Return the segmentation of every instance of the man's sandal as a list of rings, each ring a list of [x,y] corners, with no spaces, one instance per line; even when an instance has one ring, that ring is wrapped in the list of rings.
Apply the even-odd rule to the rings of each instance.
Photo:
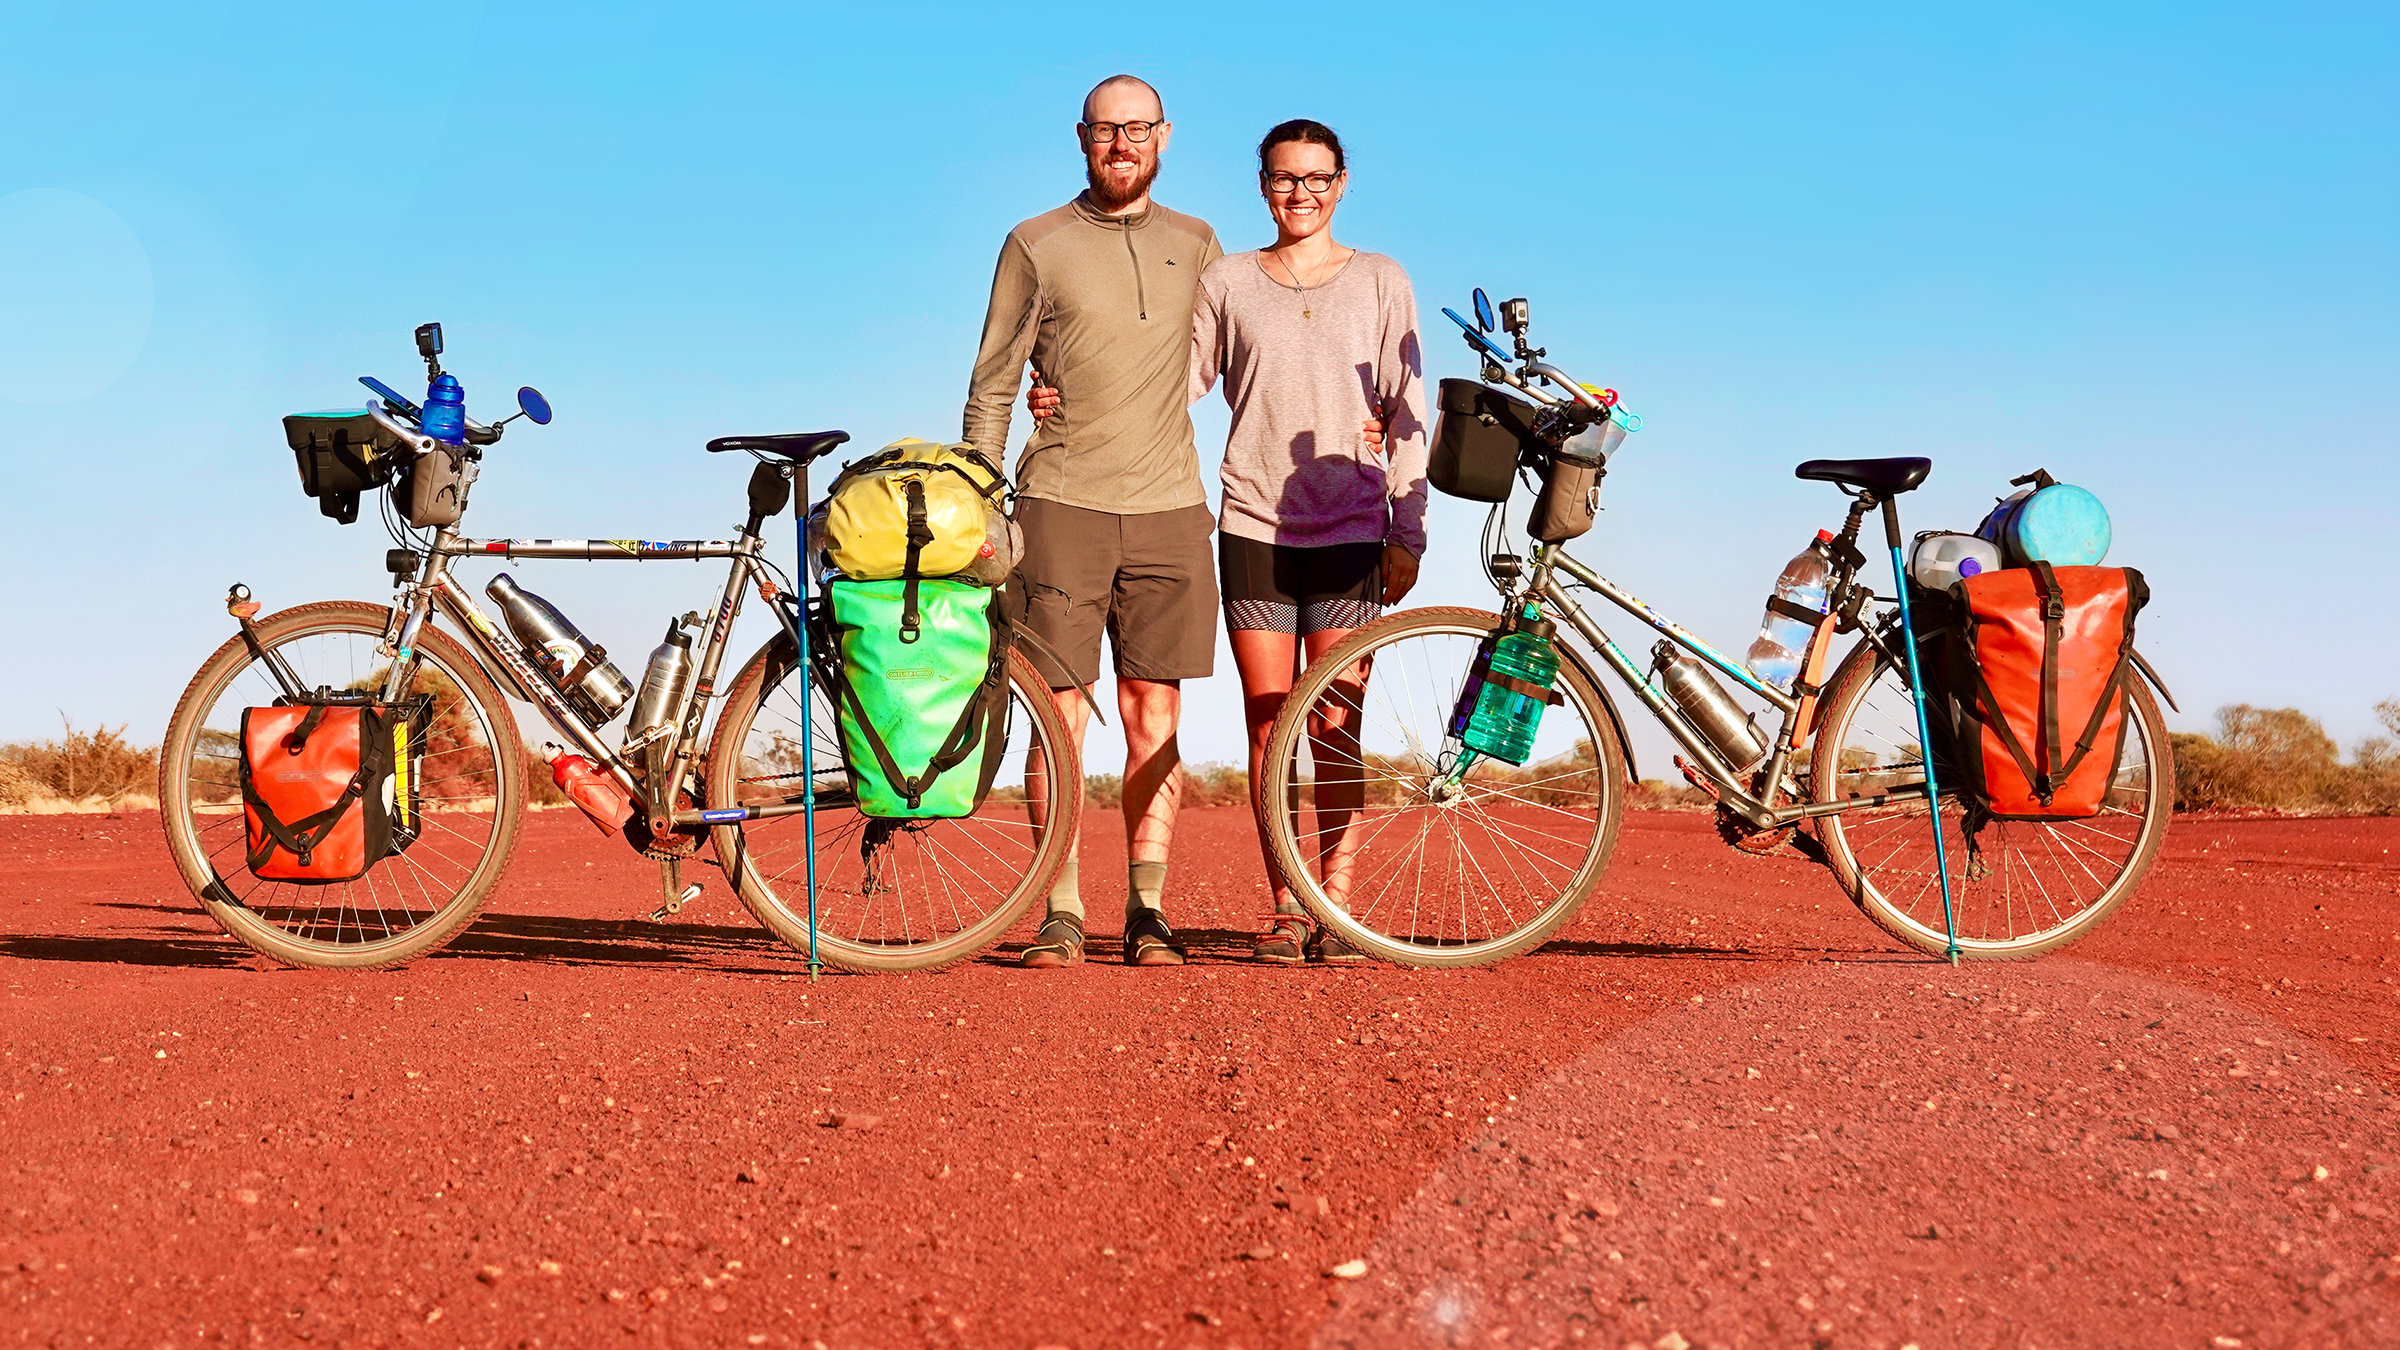
[[[1281,965],[1299,965],[1306,959],[1305,945],[1311,941],[1314,920],[1304,912],[1279,911],[1265,917],[1271,926],[1267,931],[1254,940],[1252,959],[1257,962]]]

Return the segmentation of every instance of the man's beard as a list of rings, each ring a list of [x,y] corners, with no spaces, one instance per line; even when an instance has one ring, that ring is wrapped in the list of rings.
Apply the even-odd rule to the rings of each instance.
[[[1154,158],[1122,193],[1115,189],[1104,175],[1104,167],[1087,167],[1087,181],[1092,199],[1103,211],[1114,212],[1122,209],[1146,195],[1159,170],[1160,162]]]

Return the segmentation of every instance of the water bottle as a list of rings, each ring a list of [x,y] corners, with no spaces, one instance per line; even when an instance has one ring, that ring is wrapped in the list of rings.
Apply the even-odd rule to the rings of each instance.
[[[1788,691],[1800,672],[1811,637],[1829,606],[1832,533],[1819,529],[1814,541],[1786,565],[1768,602],[1761,629],[1746,657],[1746,667],[1764,683]]]
[[[693,681],[692,642],[680,623],[671,622],[664,641],[651,655],[644,680],[634,702],[627,729],[628,741],[651,732],[683,701]],[[643,748],[642,761],[646,777],[662,770],[673,749],[674,738],[671,733],[651,742]]]
[[[626,794],[587,760],[554,743],[545,743],[543,753],[552,770],[554,782],[603,834],[616,835],[631,816],[631,804]]]
[[[445,444],[460,445],[464,443],[465,420],[463,388],[453,375],[443,373],[431,379],[422,413],[421,430],[428,436]]]
[[[1531,605],[1515,625],[1486,639],[1473,662],[1452,723],[1452,731],[1468,749],[1513,764],[1523,764],[1530,758],[1541,718],[1550,701],[1560,662],[1552,642],[1553,626]]]
[[[605,648],[589,641],[563,614],[541,597],[520,588],[505,571],[494,578],[485,592],[500,608],[525,657],[564,695],[569,703],[591,726],[598,727],[610,721],[633,695],[633,686],[607,657]]]

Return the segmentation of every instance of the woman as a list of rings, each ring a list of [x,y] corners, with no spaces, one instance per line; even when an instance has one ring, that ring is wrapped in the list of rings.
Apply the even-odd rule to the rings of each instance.
[[[1394,260],[1336,243],[1330,225],[1348,184],[1343,147],[1331,128],[1305,118],[1276,125],[1260,143],[1259,187],[1278,234],[1272,246],[1217,259],[1201,276],[1194,311],[1193,402],[1222,380],[1232,416],[1222,472],[1220,583],[1231,645],[1244,688],[1251,782],[1261,782],[1264,742],[1301,669],[1405,596],[1414,585],[1425,544],[1426,455],[1421,358],[1413,293],[1406,274]],[[1351,818],[1363,807],[1354,693],[1349,714],[1311,723],[1318,874],[1336,897],[1345,889]],[[1314,927],[1288,889],[1278,885],[1271,929],[1257,940],[1253,957],[1268,963],[1357,963],[1365,958]],[[1059,399],[1036,378],[1026,403],[1037,419],[1055,411]]]
[[[1273,127],[1260,144],[1260,187],[1278,236],[1268,248],[1222,257],[1203,273],[1195,308],[1194,399],[1222,379],[1232,419],[1222,473],[1220,584],[1231,644],[1244,689],[1251,782],[1262,782],[1264,742],[1300,671],[1413,588],[1424,547],[1426,442],[1414,297],[1406,274],[1393,259],[1339,245],[1330,226],[1348,183],[1344,150],[1332,129],[1304,118]],[[1352,715],[1312,723],[1319,874],[1338,895],[1350,816],[1364,804],[1362,776],[1337,767],[1359,763],[1354,705]],[[1288,890],[1278,885],[1273,927],[1255,943],[1254,958],[1269,963],[1358,962],[1363,957],[1313,928]]]

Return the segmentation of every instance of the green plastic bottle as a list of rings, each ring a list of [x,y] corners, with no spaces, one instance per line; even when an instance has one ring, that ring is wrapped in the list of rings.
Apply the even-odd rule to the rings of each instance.
[[[1515,628],[1488,640],[1471,670],[1454,729],[1469,750],[1519,766],[1530,758],[1542,715],[1552,701],[1559,662],[1552,640],[1554,625],[1539,617],[1538,607],[1529,604]]]

